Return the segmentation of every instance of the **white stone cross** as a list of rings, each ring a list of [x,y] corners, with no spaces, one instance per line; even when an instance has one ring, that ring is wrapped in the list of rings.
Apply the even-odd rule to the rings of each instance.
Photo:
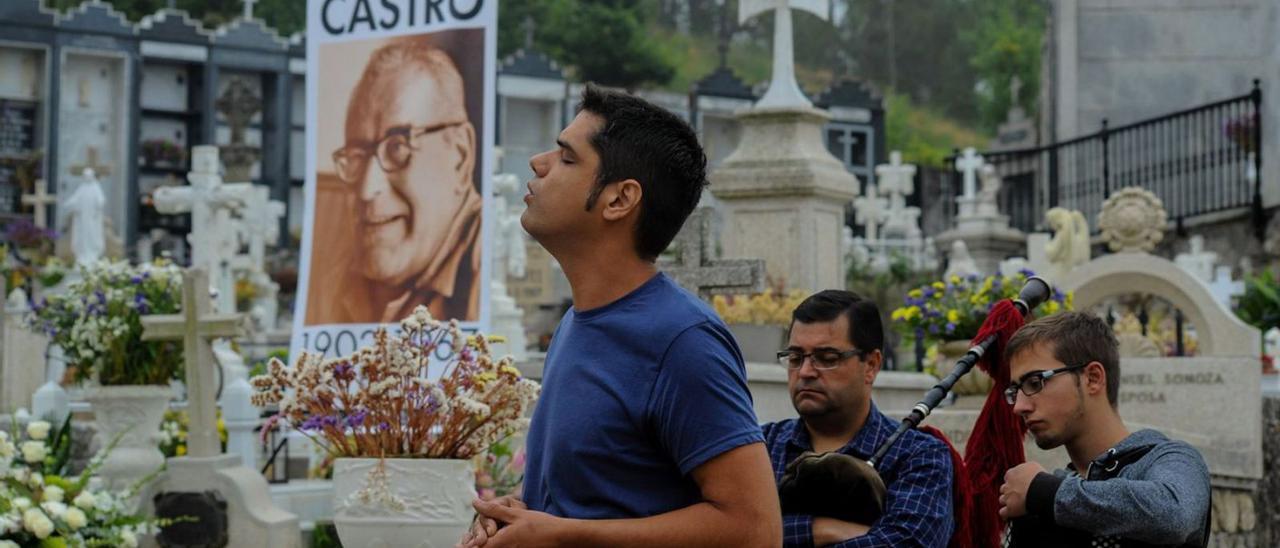
[[[795,79],[794,70],[793,37],[791,18],[791,9],[799,9],[809,12],[826,21],[829,16],[829,0],[742,0],[739,4],[739,24],[743,23],[755,16],[772,11],[775,15],[774,23],[773,62],[771,83],[764,96],[756,103],[756,107],[810,107],[811,103],[801,91]]]
[[[890,211],[899,210],[905,207],[905,196],[911,195],[914,190],[914,179],[917,169],[916,165],[902,164],[902,156],[900,151],[891,151],[890,156],[890,163],[876,166],[875,171],[880,192],[890,197]]]
[[[714,294],[741,293],[756,293],[764,291],[765,279],[765,265],[762,259],[742,259],[720,260],[713,258],[715,249],[711,227],[712,210],[706,206],[693,210],[673,244],[679,248],[679,258],[675,261],[663,261],[658,267],[684,288],[704,298]]]
[[[1189,251],[1175,256],[1174,262],[1195,277],[1208,284],[1214,283],[1214,268],[1219,254],[1204,249],[1204,236],[1196,234],[1189,238]],[[1228,274],[1227,279],[1231,279]]]
[[[1215,271],[1215,275],[1213,281],[1209,285],[1210,290],[1216,300],[1229,308],[1232,307],[1232,298],[1245,294],[1245,285],[1243,281],[1233,280],[1231,274],[1232,268],[1229,266],[1218,266]]]
[[[192,266],[201,268],[211,275],[213,284],[218,290],[218,310],[223,312],[234,311],[234,281],[231,274],[232,258],[239,247],[235,224],[231,220],[231,211],[245,206],[250,197],[253,185],[248,183],[222,184],[222,178],[218,173],[217,146],[202,145],[193,148],[192,171],[188,174],[189,186],[179,187],[162,186],[154,192],[154,204],[158,212],[168,214],[191,213],[191,231],[187,238],[191,248]]]
[[[36,227],[43,229],[47,227],[48,223],[47,214],[47,206],[57,202],[57,196],[47,193],[47,182],[43,179],[37,179],[34,184],[34,192],[30,194],[25,194],[21,196],[21,204],[33,207],[34,214],[33,221]]]
[[[981,155],[976,154],[976,151],[972,146],[964,149],[961,157],[956,159],[956,170],[963,172],[963,197],[972,199],[976,197],[976,176],[978,171],[984,164],[984,160]]]
[[[254,5],[259,0],[243,0],[243,18],[246,20],[251,20],[254,16]]]
[[[188,457],[208,457],[222,454],[217,426],[217,412],[215,392],[217,387],[214,371],[217,366],[211,345],[213,339],[238,336],[242,331],[243,319],[240,314],[214,314],[210,312],[211,305],[208,295],[209,284],[207,274],[200,268],[191,268],[183,272],[183,296],[182,313],[173,315],[148,315],[141,318],[143,328],[142,341],[182,341],[189,416]]]
[[[877,234],[878,226],[887,220],[888,214],[889,200],[878,195],[875,183],[868,183],[865,195],[855,198],[854,207],[856,214],[856,222],[865,227],[864,237],[867,242],[876,242],[878,238]]]

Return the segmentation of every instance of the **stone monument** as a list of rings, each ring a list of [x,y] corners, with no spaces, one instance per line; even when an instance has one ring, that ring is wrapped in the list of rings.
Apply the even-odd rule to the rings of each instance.
[[[806,9],[825,19],[828,15],[825,1],[767,0],[746,0],[739,5],[739,20],[744,21],[771,10],[775,14],[773,72],[770,88],[758,103],[737,115],[742,131],[738,146],[711,175],[711,192],[723,205],[727,220],[722,241],[726,258],[763,258],[769,278],[793,289],[812,290],[843,286],[845,274],[840,251],[845,207],[857,194],[858,182],[825,147],[821,130],[829,115],[812,107],[795,82],[792,51],[791,8]]]
[[[251,169],[261,155],[258,147],[245,144],[245,131],[251,120],[263,108],[261,99],[244,79],[237,77],[232,77],[227,87],[215,103],[215,108],[226,118],[231,131],[230,143],[220,147],[226,168],[226,178],[235,183],[251,181]]]
[[[963,175],[963,194],[956,198],[958,210],[955,227],[938,235],[936,239],[939,251],[953,246],[953,242],[963,240],[980,274],[996,273],[1002,260],[1021,254],[1026,240],[1025,234],[1009,226],[1009,217],[1000,213],[998,198],[1002,182],[994,167],[983,163],[983,159],[971,148],[967,148],[961,157],[956,159],[956,167]],[[979,174],[981,178],[981,190],[977,189]]]
[[[30,310],[26,291],[17,287],[9,295],[0,318],[0,411],[8,413],[20,408],[31,409],[33,394],[45,379],[45,352],[49,341],[43,334],[32,331],[26,323]]]
[[[1191,235],[1189,242],[1189,252],[1177,254],[1173,262],[1207,284],[1213,281],[1214,273],[1214,268],[1217,262],[1218,254],[1204,249],[1204,238],[1201,234]]]
[[[302,541],[297,517],[276,507],[270,497],[265,479],[258,471],[244,466],[239,455],[221,454],[216,425],[214,362],[212,340],[237,335],[244,324],[239,314],[213,314],[206,292],[209,282],[206,274],[196,267],[184,272],[182,314],[167,316],[143,316],[144,340],[183,340],[189,415],[188,456],[168,458],[166,471],[159,483],[155,503],[157,516],[197,515],[221,518],[174,525],[173,535],[200,540],[216,546],[273,546],[299,548]]]
[[[494,208],[496,221],[492,267],[494,271],[491,277],[491,316],[492,334],[503,336],[507,342],[496,345],[502,352],[512,355],[518,362],[527,358],[527,342],[523,322],[524,315],[509,292],[506,282],[508,276],[525,277],[526,256],[524,233],[519,220],[524,208],[520,205],[507,203],[506,195],[519,189],[519,179],[513,174],[499,174],[494,176]]]
[[[957,276],[964,277],[972,275],[981,275],[982,273],[969,252],[967,246],[963,240],[954,240],[951,245],[951,249],[948,259],[948,265],[943,276],[948,279],[953,276]]]
[[[1061,279],[1076,267],[1087,262],[1091,254],[1089,225],[1083,214],[1078,211],[1055,207],[1047,211],[1045,217],[1047,223],[1054,232],[1052,238],[1039,249],[1043,249],[1044,272],[1036,271],[1047,276],[1051,280]],[[1034,245],[1028,237],[1029,249]]]
[[[705,299],[709,299],[713,294],[758,293],[765,290],[765,264],[759,259],[739,259],[723,260],[715,259],[714,233],[712,229],[713,209],[709,207],[701,207],[694,210],[672,244],[678,251],[678,257],[675,261],[660,260],[658,267],[685,289]]]
[[[1150,191],[1136,187],[1127,187],[1112,194],[1104,203],[1097,223],[1103,239],[1111,250],[1120,253],[1150,253],[1162,239],[1167,217],[1162,201]]]

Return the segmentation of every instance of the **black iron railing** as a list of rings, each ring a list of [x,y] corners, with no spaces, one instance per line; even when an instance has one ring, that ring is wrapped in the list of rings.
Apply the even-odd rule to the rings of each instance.
[[[1056,206],[1083,211],[1094,230],[1103,201],[1115,190],[1135,186],[1149,190],[1161,199],[1171,220],[1179,224],[1193,216],[1240,208],[1249,208],[1257,237],[1263,237],[1265,218],[1261,200],[1262,129],[1260,81],[1255,80],[1251,93],[1119,127],[1110,127],[1105,119],[1095,134],[1034,148],[980,153],[1001,177],[1000,208],[1014,227],[1026,231],[1045,229],[1044,212]],[[951,185],[952,195],[961,193],[961,174],[956,172]],[[958,154],[949,158],[953,170]]]

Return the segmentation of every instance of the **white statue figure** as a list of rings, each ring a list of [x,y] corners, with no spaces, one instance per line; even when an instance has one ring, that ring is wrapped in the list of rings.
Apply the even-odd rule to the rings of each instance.
[[[1264,333],[1264,355],[1272,357],[1272,362],[1276,367],[1280,367],[1280,327],[1272,327]]]
[[[93,169],[87,168],[82,171],[82,182],[67,200],[59,206],[59,227],[70,236],[71,247],[77,264],[88,265],[96,262],[104,256],[106,246],[104,217],[105,197],[100,184]]]
[[[1060,279],[1076,267],[1087,262],[1090,258],[1090,238],[1088,222],[1080,211],[1056,207],[1046,211],[1046,222],[1054,231],[1053,238],[1043,247],[1050,272],[1042,273],[1055,281]]]
[[[979,174],[981,182],[981,189],[978,194],[977,215],[981,217],[993,217],[999,215],[998,194],[1002,185],[1001,178],[996,172],[995,167],[990,164],[984,164],[980,169]]]
[[[947,268],[944,274],[945,279],[954,276],[964,277],[970,275],[979,275],[980,273],[975,261],[967,248],[967,244],[962,240],[955,240],[952,245]]]

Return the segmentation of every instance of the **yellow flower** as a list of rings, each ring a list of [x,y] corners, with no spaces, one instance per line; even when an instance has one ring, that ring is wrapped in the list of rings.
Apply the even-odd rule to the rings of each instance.
[[[932,284],[934,289],[941,291],[946,289],[946,285],[943,282],[939,281]],[[953,276],[954,281],[959,279],[957,277]]]
[[[949,309],[946,314],[948,322],[953,323],[958,323],[960,320],[960,316],[959,312],[955,309]]]
[[[1046,315],[1055,313],[1059,311],[1060,307],[1059,303],[1053,300],[1049,300],[1045,305],[1045,311]]]
[[[958,285],[962,283],[962,279],[957,275],[953,275],[950,277],[950,281],[952,285]]]
[[[187,451],[187,449],[185,445],[178,445],[176,448],[175,452],[177,456],[182,456],[186,455]]]
[[[891,314],[891,321],[899,321],[903,320],[905,313],[905,308],[896,308]]]
[[[906,319],[909,320],[921,317],[921,311],[920,307],[916,306],[910,306],[907,310],[905,314]]]
[[[913,289],[908,292],[908,296],[915,299],[920,299],[923,295],[922,289],[916,288],[918,289]]]

